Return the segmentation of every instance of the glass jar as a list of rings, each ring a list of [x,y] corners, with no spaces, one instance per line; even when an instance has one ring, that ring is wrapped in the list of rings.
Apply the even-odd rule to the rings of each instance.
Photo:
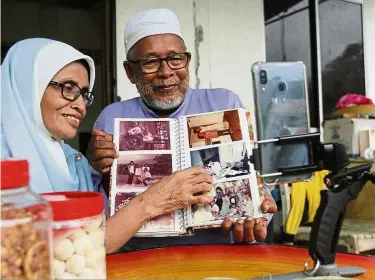
[[[52,270],[53,278],[58,279],[106,279],[106,262],[105,239],[105,226],[104,199],[101,193],[93,192],[56,192],[54,193],[43,194],[43,197],[47,199],[52,207],[53,217],[53,247]]]
[[[1,269],[1,279],[51,279],[51,248],[52,226],[51,209],[48,202],[29,188],[29,177],[28,162],[25,160],[6,160],[1,162]]]

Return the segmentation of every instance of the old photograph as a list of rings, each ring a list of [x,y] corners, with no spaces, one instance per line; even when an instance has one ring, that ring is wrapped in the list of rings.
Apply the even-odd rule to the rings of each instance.
[[[238,111],[236,110],[229,110],[231,111],[226,111],[191,117],[187,118],[188,131],[189,137],[189,144],[190,148],[199,147],[230,142],[242,140],[243,138]]]
[[[127,154],[125,155],[120,155],[117,162],[116,183],[117,190],[125,190],[130,187],[134,188],[143,188],[148,187],[162,178],[171,174],[172,172],[172,154],[140,154],[136,155],[132,154]]]
[[[151,220],[141,227],[139,231],[145,231],[166,230],[174,230],[175,226],[175,222],[174,213],[169,213],[171,214],[167,214],[159,216]],[[120,193],[116,193],[115,200],[115,212],[119,211],[119,210],[130,202],[134,197],[138,195],[139,194],[134,192],[128,193],[124,193],[118,192]]]
[[[223,145],[218,147],[210,148],[200,150],[190,151],[191,165],[194,166],[200,166],[206,169],[209,174],[212,175],[214,180],[219,180],[227,178],[232,178],[249,174],[250,170],[249,165],[249,155],[245,143],[238,143],[234,144],[228,145]]]
[[[251,113],[248,111],[246,111],[246,117],[249,134],[250,140],[252,142],[254,142],[255,138],[254,140],[254,130],[251,117]]]
[[[250,188],[250,184],[248,179],[243,179],[241,180],[231,181],[214,184],[210,195],[215,197],[210,205],[193,205],[192,208],[194,224],[198,224],[213,221],[218,221],[222,220],[228,215],[233,218],[237,218],[247,216],[254,216],[254,210]]]
[[[126,205],[138,194],[134,192],[129,192],[131,193],[116,193],[115,198],[115,209],[114,214]]]
[[[168,121],[121,121],[119,125],[120,125],[119,142],[119,151],[149,150],[171,150],[170,137],[170,126]]]
[[[141,231],[164,231],[162,230],[169,231],[173,231],[175,228],[175,222],[174,213],[170,213],[168,214],[162,215],[155,218],[146,223],[140,230]]]

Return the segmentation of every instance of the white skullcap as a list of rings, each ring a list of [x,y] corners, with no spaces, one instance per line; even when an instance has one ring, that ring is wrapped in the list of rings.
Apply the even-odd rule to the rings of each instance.
[[[175,34],[183,39],[180,24],[176,15],[171,11],[167,9],[159,8],[161,9],[153,9],[144,11],[137,14],[130,19],[127,24],[124,32],[125,50],[126,54],[138,41],[146,37],[151,35],[164,34]]]

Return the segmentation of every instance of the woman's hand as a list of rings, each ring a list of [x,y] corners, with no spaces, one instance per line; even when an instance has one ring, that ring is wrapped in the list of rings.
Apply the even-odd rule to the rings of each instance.
[[[212,187],[212,178],[202,167],[192,167],[179,171],[175,172],[169,176],[165,177],[152,185],[146,191],[139,195],[139,196],[143,203],[147,213],[149,213],[150,219],[160,215],[170,213],[176,210],[185,208],[192,204],[208,204],[212,202],[213,197],[203,194],[211,191]]]

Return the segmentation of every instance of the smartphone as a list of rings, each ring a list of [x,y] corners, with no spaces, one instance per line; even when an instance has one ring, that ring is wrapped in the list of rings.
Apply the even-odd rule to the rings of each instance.
[[[309,133],[310,127],[308,96],[305,65],[301,62],[258,62],[253,64],[252,71],[254,90],[254,98],[257,136],[258,140],[268,140],[283,136]],[[264,183],[268,185],[312,180],[313,173],[293,175],[280,175],[272,176],[272,174],[277,173],[279,168],[302,166],[309,164],[311,160],[310,149],[308,143],[299,143],[279,145],[272,143],[263,143],[258,145],[261,162],[261,168],[260,173]]]

